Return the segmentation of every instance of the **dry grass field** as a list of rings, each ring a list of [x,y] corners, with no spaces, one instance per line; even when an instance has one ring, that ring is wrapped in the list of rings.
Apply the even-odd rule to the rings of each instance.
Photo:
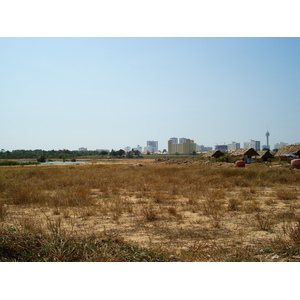
[[[300,261],[300,170],[293,169],[287,165],[256,163],[248,165],[244,168],[236,168],[234,164],[187,160],[158,161],[152,160],[123,160],[108,163],[96,162],[90,164],[31,166],[13,166],[0,168],[0,261],[217,261]]]

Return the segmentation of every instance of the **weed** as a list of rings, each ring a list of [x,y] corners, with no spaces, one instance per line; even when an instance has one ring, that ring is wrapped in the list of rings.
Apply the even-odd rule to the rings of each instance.
[[[300,219],[299,217],[296,223],[288,222],[290,223],[285,223],[283,226],[284,233],[295,243],[299,244],[300,242]]]
[[[295,219],[296,215],[295,211],[291,210],[287,211],[282,211],[277,213],[276,216],[277,219],[287,221],[291,221]]]
[[[8,212],[8,208],[7,204],[6,204],[1,201],[0,202],[0,221],[4,221],[6,216]]]
[[[234,198],[230,198],[228,202],[227,209],[229,211],[237,211],[239,208],[241,204],[242,203],[240,199]]]
[[[268,199],[266,199],[265,202],[265,204],[269,206],[273,205],[277,203],[276,200],[275,200],[272,198]]]
[[[37,220],[32,219],[34,218],[28,217],[23,215],[21,219],[19,220],[19,224],[21,228],[21,232],[22,231],[26,233],[32,232],[37,233],[38,233],[42,232],[42,228],[39,222],[37,222]]]
[[[179,212],[177,207],[173,206],[172,207],[168,207],[167,210],[168,214],[173,217],[177,219],[177,220],[181,220],[183,217],[181,213]]]
[[[261,210],[261,206],[259,202],[257,201],[247,201],[243,202],[242,210],[247,213],[249,213],[260,212]]]
[[[221,200],[211,199],[209,198],[205,200],[204,201],[201,206],[202,207],[202,211],[204,215],[211,216],[216,219],[223,215],[224,209],[223,204],[225,203]]]
[[[272,226],[273,224],[274,226],[273,216],[270,214],[266,214],[256,213],[254,216],[254,224],[256,228],[260,230],[267,231],[271,230]]]
[[[41,204],[45,203],[45,198],[43,194],[39,191],[33,188],[26,186],[17,185],[13,187],[13,188],[10,192],[10,198],[9,200],[11,204],[18,205],[25,205],[32,204],[36,203]]]
[[[56,215],[60,215],[61,213],[60,208],[59,207],[55,207],[53,210],[53,214]]]
[[[151,204],[146,207],[142,208],[141,213],[143,217],[146,222],[152,222],[158,220],[158,216],[156,211],[154,209],[152,205]]]
[[[298,194],[296,190],[289,189],[285,188],[287,189],[283,189],[277,190],[276,194],[278,199],[281,200],[290,200],[297,199],[297,194]]]
[[[52,221],[45,213],[45,216],[47,220],[47,227],[50,232],[55,236],[59,236],[64,233],[65,233],[64,229],[62,227],[61,222],[61,218],[52,219]]]

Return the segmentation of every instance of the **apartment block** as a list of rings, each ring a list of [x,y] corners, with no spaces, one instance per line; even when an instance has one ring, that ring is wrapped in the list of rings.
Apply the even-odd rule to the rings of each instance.
[[[212,149],[212,147],[205,146],[203,145],[197,145],[196,143],[196,151],[198,152],[202,152],[211,151]]]
[[[237,149],[240,149],[240,143],[232,142],[232,143],[227,145],[228,147],[228,151],[233,151]]]
[[[171,140],[173,144],[177,144],[178,142],[178,138],[174,137],[170,138],[170,140]]]
[[[226,145],[215,145],[215,150],[218,150],[222,152],[226,152],[228,150],[228,146]]]
[[[140,152],[142,152],[143,149],[142,146],[138,145],[132,149],[135,150],[136,152],[136,150]]]
[[[250,142],[244,142],[244,148],[252,148],[257,151],[261,150],[260,149],[260,141],[250,140]]]
[[[168,142],[168,153],[171,154],[179,153],[180,154],[192,154],[195,150],[196,152],[196,143],[193,141],[195,140],[188,139],[186,138],[184,143],[173,143],[173,141],[177,138],[171,138]],[[178,142],[178,139],[177,140]]]
[[[287,143],[281,142],[279,143],[274,144],[274,149],[280,149],[285,145],[287,145]]]
[[[144,149],[146,150],[144,151],[157,152],[158,150],[158,141],[147,141],[147,145]]]

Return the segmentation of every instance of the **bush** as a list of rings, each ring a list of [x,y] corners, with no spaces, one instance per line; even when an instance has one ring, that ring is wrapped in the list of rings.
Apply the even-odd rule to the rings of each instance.
[[[0,166],[7,166],[22,165],[34,165],[39,163],[37,162],[26,162],[10,161],[0,161]]]
[[[233,162],[232,157],[231,158],[230,154],[226,154],[216,159],[217,162]]]
[[[0,166],[6,166],[19,165],[19,162],[15,161],[1,161],[0,164]]]
[[[43,155],[38,158],[37,159],[38,162],[46,162],[46,157]]]

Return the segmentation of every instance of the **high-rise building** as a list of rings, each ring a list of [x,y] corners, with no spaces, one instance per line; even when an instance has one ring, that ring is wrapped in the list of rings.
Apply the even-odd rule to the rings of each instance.
[[[228,151],[233,151],[237,149],[240,149],[240,143],[233,142],[230,144],[228,144]]]
[[[187,139],[185,138],[179,138],[179,143],[185,143]]]
[[[222,152],[226,152],[228,150],[228,146],[226,145],[215,145],[215,150],[218,150]]]
[[[282,142],[274,144],[274,149],[281,149],[283,146],[289,144],[287,143]]]
[[[196,151],[199,152],[204,152],[212,150],[212,147],[210,147],[202,145],[197,145],[196,143]]]
[[[252,148],[257,151],[261,150],[260,149],[260,141],[250,140],[250,142],[244,142],[244,148]]]
[[[143,150],[142,146],[138,145],[136,146],[138,147],[134,147],[133,150],[136,151],[142,152],[142,148]]]
[[[178,138],[174,137],[169,139],[171,140],[173,144],[177,144],[178,142]]]
[[[196,144],[194,141],[194,140],[187,139],[186,138],[184,143],[173,143],[173,140],[175,139],[179,140],[177,138],[171,138],[168,142],[168,153],[171,154],[177,154],[175,153],[182,154],[192,154],[195,150],[196,152]]]
[[[145,147],[145,151],[156,152],[158,151],[158,141],[147,141],[147,146]]]

